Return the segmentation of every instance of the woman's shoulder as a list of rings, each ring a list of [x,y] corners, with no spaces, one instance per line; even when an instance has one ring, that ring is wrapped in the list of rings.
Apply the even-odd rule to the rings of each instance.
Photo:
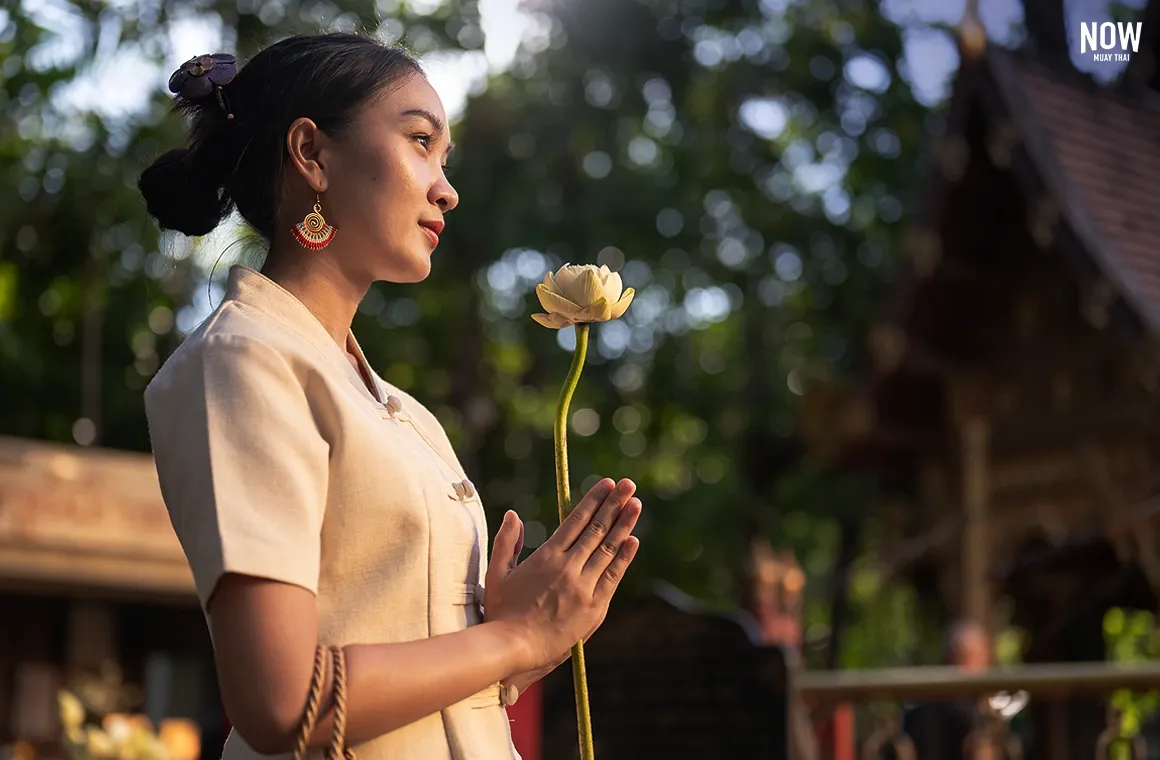
[[[250,376],[257,382],[268,383],[279,378],[292,382],[304,382],[316,361],[305,343],[285,327],[236,302],[226,302],[196,328],[189,333],[152,378],[145,391],[147,404],[152,399],[202,388],[202,381],[209,370],[225,370],[212,372],[216,376],[231,377],[242,383]]]

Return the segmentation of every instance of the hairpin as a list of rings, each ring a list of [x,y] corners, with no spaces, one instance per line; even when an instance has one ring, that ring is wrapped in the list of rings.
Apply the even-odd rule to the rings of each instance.
[[[197,56],[182,64],[171,76],[168,84],[170,91],[188,100],[197,100],[213,93],[229,120],[234,117],[225,99],[222,88],[233,80],[237,73],[236,58],[231,54],[218,53]]]

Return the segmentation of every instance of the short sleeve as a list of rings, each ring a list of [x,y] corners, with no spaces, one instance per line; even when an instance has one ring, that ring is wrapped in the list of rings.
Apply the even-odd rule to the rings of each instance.
[[[190,564],[201,603],[205,606],[223,574],[235,573],[295,584],[316,593],[319,574],[321,529],[327,494],[329,447],[316,426],[304,384],[285,355],[267,344],[237,336],[211,335],[175,354],[146,390],[145,405],[161,491],[175,531]]]

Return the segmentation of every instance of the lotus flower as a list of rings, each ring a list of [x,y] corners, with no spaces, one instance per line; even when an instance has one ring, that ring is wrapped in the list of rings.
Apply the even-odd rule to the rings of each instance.
[[[536,289],[537,296],[546,313],[533,314],[532,318],[545,327],[558,329],[573,325],[607,321],[621,317],[633,299],[634,292],[632,288],[624,289],[620,275],[612,271],[606,266],[566,264],[555,273],[548,273],[543,282]]]
[[[82,703],[76,696],[69,692],[62,690],[58,693],[58,703],[61,725],[66,729],[79,729],[85,723],[86,711]]]
[[[117,756],[117,744],[115,740],[99,728],[95,726],[86,726],[85,730],[86,740],[85,747],[90,757],[99,758],[111,758]]]
[[[603,266],[566,264],[554,273],[548,273],[536,290],[538,298],[546,313],[532,314],[533,320],[546,327],[558,329],[573,325],[576,329],[576,343],[571,367],[559,396],[554,416],[553,429],[558,511],[560,522],[564,521],[572,506],[568,470],[567,443],[567,422],[570,402],[581,375],[586,356],[591,323],[608,321],[622,316],[632,301],[634,294],[633,288],[624,289],[620,275]],[[576,643],[572,649],[573,680],[580,754],[581,760],[594,760],[594,741],[583,652],[583,641]]]
[[[1009,721],[1026,707],[1029,702],[1029,695],[1027,691],[1021,690],[1012,694],[1008,692],[1000,692],[987,698],[988,705],[991,710],[1003,719]]]

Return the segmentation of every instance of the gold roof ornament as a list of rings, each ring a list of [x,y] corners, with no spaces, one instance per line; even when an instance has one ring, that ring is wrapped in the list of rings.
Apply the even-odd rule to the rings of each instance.
[[[986,33],[978,14],[978,0],[967,0],[963,17],[959,25],[959,40],[961,53],[964,59],[975,60],[982,56],[986,47]]]

